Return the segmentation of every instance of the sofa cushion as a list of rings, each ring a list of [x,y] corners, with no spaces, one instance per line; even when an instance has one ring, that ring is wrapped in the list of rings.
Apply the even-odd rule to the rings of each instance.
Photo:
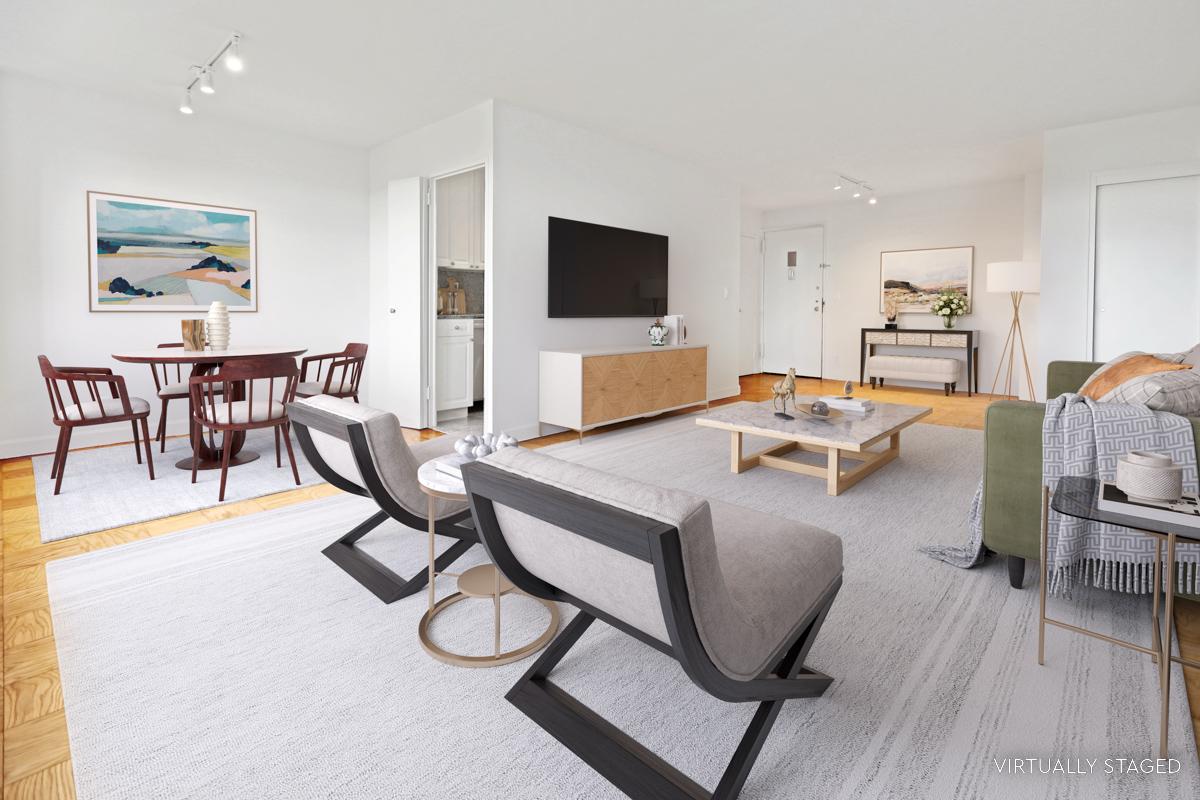
[[[1092,374],[1079,390],[1080,395],[1102,402],[1107,402],[1106,397],[1122,383],[1141,376],[1164,372],[1191,369],[1190,365],[1182,364],[1184,354],[1151,354],[1135,351],[1119,355],[1104,364]]]
[[[1184,416],[1200,416],[1200,374],[1192,369],[1175,371],[1166,371],[1135,377],[1120,384],[1102,398],[1102,402],[1110,402],[1145,406],[1153,410],[1168,412]]]
[[[784,649],[819,600],[843,572],[841,539],[821,529],[753,510],[711,501],[681,491],[653,486],[519,448],[506,448],[486,458],[487,464],[678,528],[691,609],[701,640],[714,664],[729,677],[744,680],[764,675],[779,661]],[[652,565],[512,509],[496,505],[497,518],[514,555],[533,574],[659,640],[669,643]]]

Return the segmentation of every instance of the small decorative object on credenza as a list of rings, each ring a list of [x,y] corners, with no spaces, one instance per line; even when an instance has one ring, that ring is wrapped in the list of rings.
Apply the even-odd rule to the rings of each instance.
[[[668,329],[668,333],[666,343],[670,345],[676,345],[687,344],[688,339],[687,334],[687,329],[685,324],[683,315],[665,315],[662,319],[662,323]]]
[[[471,434],[456,441],[454,445],[457,456],[441,458],[435,461],[435,469],[458,479],[462,479],[461,466],[465,463],[483,458],[502,448],[519,446],[518,440],[507,433],[495,433]]]
[[[661,319],[656,319],[654,323],[648,328],[648,333],[651,346],[665,346],[667,343],[667,337],[670,330],[663,324]]]
[[[775,416],[784,419],[791,420],[795,418],[787,414],[787,402],[790,398],[795,408],[795,369],[790,367],[786,375],[772,386],[773,402],[773,408],[776,407],[776,403],[782,400],[782,412],[776,411]]]
[[[1170,456],[1162,453],[1143,451],[1131,451],[1126,455],[1118,459],[1116,471],[1116,486],[1133,501],[1170,502],[1179,500],[1183,491],[1182,473],[1184,467],[1175,464]]]
[[[885,329],[896,329],[898,326],[896,321],[898,314],[898,306],[895,299],[889,296],[884,299],[884,311],[886,320],[885,325]]]
[[[965,298],[957,292],[942,292],[935,298],[930,307],[930,311],[941,318],[946,329],[953,328],[955,319],[967,313],[967,303]]]
[[[216,351],[228,350],[230,338],[230,327],[229,312],[227,307],[222,301],[213,301],[208,312],[206,322],[206,335],[210,349]]]
[[[186,351],[200,351],[204,350],[205,340],[205,321],[200,319],[192,319],[188,320],[181,320],[181,326],[183,346]]]

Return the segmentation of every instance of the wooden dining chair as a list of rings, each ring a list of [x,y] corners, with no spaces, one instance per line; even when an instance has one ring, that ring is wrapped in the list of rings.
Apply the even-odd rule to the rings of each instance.
[[[168,402],[174,399],[186,399],[189,395],[189,384],[183,373],[186,367],[190,374],[190,365],[164,361],[150,364],[157,395],[161,402],[160,418],[154,440],[160,442],[160,452],[165,452],[166,427],[168,416]],[[175,348],[183,348],[181,341],[157,344],[158,349]]]
[[[129,421],[133,431],[135,451],[138,464],[142,463],[141,447],[144,440],[146,460],[150,479],[155,479],[147,420],[150,412],[150,405],[145,399],[129,396],[123,376],[113,374],[111,369],[98,367],[54,367],[45,355],[38,355],[38,361],[52,408],[53,423],[60,429],[51,471],[51,478],[55,479],[54,495],[60,493],[72,432],[77,427]],[[104,391],[106,387],[112,395],[106,400]]]
[[[300,397],[309,397],[323,395],[352,399],[359,403],[358,393],[368,347],[365,343],[349,343],[342,352],[309,356],[302,359],[300,376],[296,394]],[[313,373],[311,381],[309,377],[310,368]]]
[[[216,433],[222,436],[219,501],[224,501],[231,449],[228,444],[236,433],[267,427],[274,427],[277,467],[282,467],[281,440],[285,444],[296,485],[301,485],[290,437],[290,425],[285,406],[294,400],[299,373],[293,357],[268,357],[259,359],[245,359],[224,363],[217,374],[192,376],[189,380],[192,410],[194,457],[191,481],[195,483],[202,439],[207,431],[214,450]],[[245,383],[245,399],[236,399],[235,385]]]

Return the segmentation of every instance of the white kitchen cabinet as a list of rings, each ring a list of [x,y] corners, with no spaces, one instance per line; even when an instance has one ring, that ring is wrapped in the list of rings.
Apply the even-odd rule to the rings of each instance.
[[[474,400],[474,320],[470,319],[437,320],[436,367],[436,407],[438,411],[469,408]]]
[[[484,269],[483,231],[484,227],[484,170],[481,168],[437,180],[436,241],[438,266],[457,269]]]

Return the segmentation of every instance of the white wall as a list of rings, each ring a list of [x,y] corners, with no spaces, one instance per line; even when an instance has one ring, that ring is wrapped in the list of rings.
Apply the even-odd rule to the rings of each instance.
[[[388,182],[415,177],[430,178],[481,164],[486,166],[485,239],[485,263],[492,267],[491,215],[492,102],[488,101],[451,117],[390,140],[370,150],[370,298],[368,311],[373,350],[378,362],[387,366],[396,383],[386,390],[377,380],[375,388],[367,386],[367,402],[399,414],[403,424],[417,426],[423,423],[406,407],[395,407],[396,397],[410,395],[414,386],[419,393],[422,375],[430,366],[426,361],[430,331],[422,314],[422,279],[418,265],[396,259],[398,250],[413,243],[389,241]],[[490,313],[485,307],[485,365],[491,361],[490,352],[492,342]],[[389,308],[397,308],[396,314],[389,314]],[[490,300],[490,287],[484,287]]]
[[[1026,250],[1025,179],[910,194],[881,197],[878,206],[844,202],[822,206],[768,211],[762,216],[765,229],[817,225],[825,226],[826,262],[832,265],[826,274],[823,358],[825,378],[858,380],[861,327],[879,327],[885,321],[879,311],[880,251],[974,245],[972,313],[959,319],[956,327],[980,330],[980,390],[989,391],[1012,316],[1009,295],[986,293],[986,264],[991,261],[1020,260]],[[900,328],[940,328],[940,320],[928,314],[901,314]],[[929,356],[928,348],[887,350]],[[1027,330],[1031,350],[1036,342],[1036,331]],[[1030,352],[1032,370],[1038,370],[1036,353]],[[1037,315],[1026,311],[1022,320],[1034,322]],[[965,365],[959,389],[965,389]]]
[[[1040,349],[1045,362],[1058,359],[1092,360],[1086,346],[1088,297],[1089,237],[1093,174],[1103,171],[1189,163],[1200,161],[1200,105],[1173,110],[1047,131],[1044,141],[1042,208],[1042,279]]]
[[[56,433],[35,358],[40,352],[63,365],[109,366],[126,377],[131,394],[151,400],[155,393],[148,366],[115,363],[110,354],[117,350],[150,347],[180,338],[179,320],[197,314],[89,312],[85,192],[95,190],[256,209],[258,216],[259,312],[232,314],[233,344],[296,344],[318,353],[342,348],[348,341],[365,341],[368,331],[362,311],[366,296],[367,224],[367,152],[206,118],[201,107],[194,117],[185,117],[170,107],[150,106],[0,72],[0,239],[5,245],[2,273],[5,299],[0,321],[0,458],[52,450]],[[71,444],[78,446],[130,439],[128,425],[113,425],[77,431]],[[185,431],[186,403],[174,402],[172,432]],[[150,426],[157,424],[157,401]]]
[[[494,108],[494,258],[489,258],[486,313],[490,326],[489,343],[494,342],[490,394],[494,427],[525,437],[536,431],[538,408],[538,351],[551,348],[647,343],[647,319],[548,319],[547,314],[547,217],[556,216],[663,234],[669,237],[669,312],[685,314],[691,342],[709,344],[709,398],[738,394],[737,361],[738,335],[737,297],[739,254],[740,204],[737,186],[709,176],[696,167],[496,101]]]

